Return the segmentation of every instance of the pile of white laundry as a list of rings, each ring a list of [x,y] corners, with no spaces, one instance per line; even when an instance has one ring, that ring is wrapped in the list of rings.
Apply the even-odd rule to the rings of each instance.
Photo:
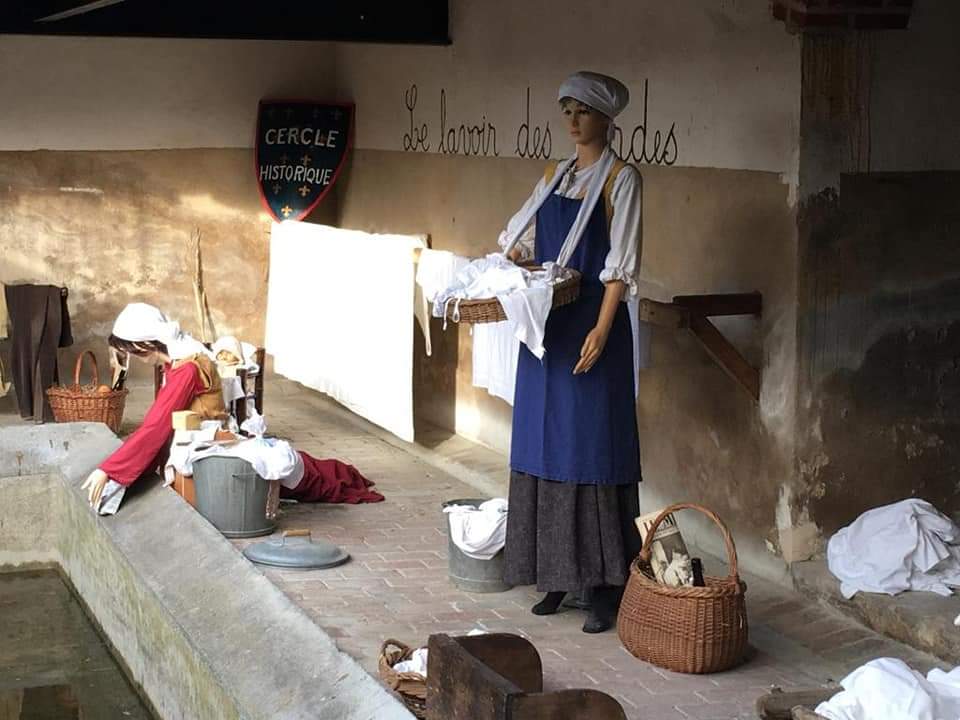
[[[217,443],[213,440],[218,422],[205,422],[200,431],[176,431],[164,472],[166,486],[174,482],[174,470],[185,476],[193,476],[193,463],[203,458],[213,456],[239,457],[250,463],[259,476],[267,480],[279,480],[284,487],[295,488],[303,478],[304,468],[302,457],[288,442],[264,437],[266,426],[264,419],[253,410],[250,418],[241,425],[242,429],[256,437],[227,444]]]
[[[453,305],[452,318],[459,322],[459,304],[461,300],[498,298],[518,340],[527,345],[531,352],[541,359],[544,353],[543,341],[546,321],[552,306],[554,284],[573,272],[553,263],[546,263],[542,269],[533,271],[517,266],[500,253],[492,253],[470,263],[459,271],[450,285],[436,294],[433,300],[433,316],[446,319],[448,308]]]
[[[477,507],[470,505],[449,505],[444,508],[444,513],[448,514],[450,536],[455,545],[467,556],[474,559],[490,560],[505,546],[508,505],[506,499],[495,498],[482,503]]]
[[[909,499],[868,511],[830,538],[827,551],[829,569],[841,582],[841,593],[848,599],[860,591],[893,595],[906,590],[923,590],[945,595],[953,593],[950,588],[960,586],[960,528],[926,501],[918,499]]]
[[[841,683],[843,690],[816,708],[816,713],[830,720],[943,720],[960,718],[960,667],[947,673],[939,669],[932,669],[925,678],[899,659],[881,658],[871,661],[852,672]]]

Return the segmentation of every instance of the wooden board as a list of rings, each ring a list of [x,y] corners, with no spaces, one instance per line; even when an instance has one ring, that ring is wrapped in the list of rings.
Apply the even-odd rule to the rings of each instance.
[[[760,697],[757,701],[756,706],[757,716],[762,720],[792,720],[794,716],[793,709],[800,705],[810,711],[822,702],[828,700],[835,694],[840,691],[840,688],[813,688],[789,692],[784,692],[777,689]],[[811,717],[820,717],[813,713]]]
[[[675,296],[672,303],[682,306],[692,313],[706,316],[751,315],[759,316],[762,312],[762,295],[758,292],[750,293],[728,294],[693,295]]]

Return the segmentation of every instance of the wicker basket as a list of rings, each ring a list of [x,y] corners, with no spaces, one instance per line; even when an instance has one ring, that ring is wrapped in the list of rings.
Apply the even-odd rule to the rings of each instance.
[[[126,389],[98,392],[99,384],[99,373],[95,355],[89,350],[78,355],[75,365],[73,385],[52,387],[47,390],[47,397],[55,418],[56,422],[101,422],[106,424],[114,433],[118,433],[121,425],[127,393]],[[83,358],[89,355],[93,368],[93,383],[88,385],[80,385],[80,374]]]
[[[449,303],[446,314],[449,320],[462,323],[475,324],[499,322],[507,319],[500,301],[496,297],[492,298],[453,301]],[[571,276],[554,284],[552,307],[556,308],[576,301],[579,296],[581,274],[574,270],[570,270]],[[532,271],[543,269],[538,266],[526,268]]]
[[[639,557],[633,563],[618,615],[617,626],[619,636],[625,648],[636,657],[664,668],[683,673],[710,673],[728,669],[743,661],[747,647],[748,628],[744,597],[746,586],[739,578],[735,545],[728,529],[715,513],[697,504],[684,503],[673,505],[662,511],[650,528]],[[668,514],[682,509],[698,510],[714,521],[721,530],[725,541],[730,567],[730,575],[725,578],[705,577],[706,587],[672,587],[656,582],[649,563],[652,541],[659,525]]]
[[[426,717],[426,678],[418,673],[408,672],[395,672],[392,667],[398,663],[410,659],[415,650],[395,639],[388,639],[382,644],[378,665],[380,679],[389,687],[398,694],[408,709],[418,718],[422,720]]]

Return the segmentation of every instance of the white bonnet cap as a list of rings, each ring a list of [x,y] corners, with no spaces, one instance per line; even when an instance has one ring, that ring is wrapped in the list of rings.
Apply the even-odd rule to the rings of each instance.
[[[177,335],[180,329],[177,322],[169,321],[163,313],[156,307],[145,303],[131,303],[124,308],[115,320],[112,331],[113,335],[125,340],[133,342],[155,341],[166,342]]]
[[[112,332],[116,337],[133,342],[160,341],[167,347],[169,356],[175,360],[198,354],[210,354],[204,346],[188,334],[181,332],[179,322],[169,320],[157,307],[144,303],[130,303],[121,312],[115,321]]]
[[[629,91],[624,84],[612,77],[597,73],[586,71],[580,71],[571,75],[561,84],[558,95],[558,100],[568,97],[575,99],[602,113],[612,119],[621,113],[629,103]]]

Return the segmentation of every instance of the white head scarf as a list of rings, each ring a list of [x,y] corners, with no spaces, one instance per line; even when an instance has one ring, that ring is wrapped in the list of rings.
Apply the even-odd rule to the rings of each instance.
[[[629,91],[624,84],[612,77],[597,73],[586,71],[580,71],[571,75],[561,84],[558,95],[558,100],[569,97],[579,101],[613,119],[625,109],[629,102]]]
[[[178,322],[169,320],[157,307],[144,303],[131,303],[126,306],[117,317],[112,331],[115,336],[133,342],[158,341],[166,345],[171,360],[177,360],[197,354],[210,354],[202,344],[187,333],[182,332]]]

